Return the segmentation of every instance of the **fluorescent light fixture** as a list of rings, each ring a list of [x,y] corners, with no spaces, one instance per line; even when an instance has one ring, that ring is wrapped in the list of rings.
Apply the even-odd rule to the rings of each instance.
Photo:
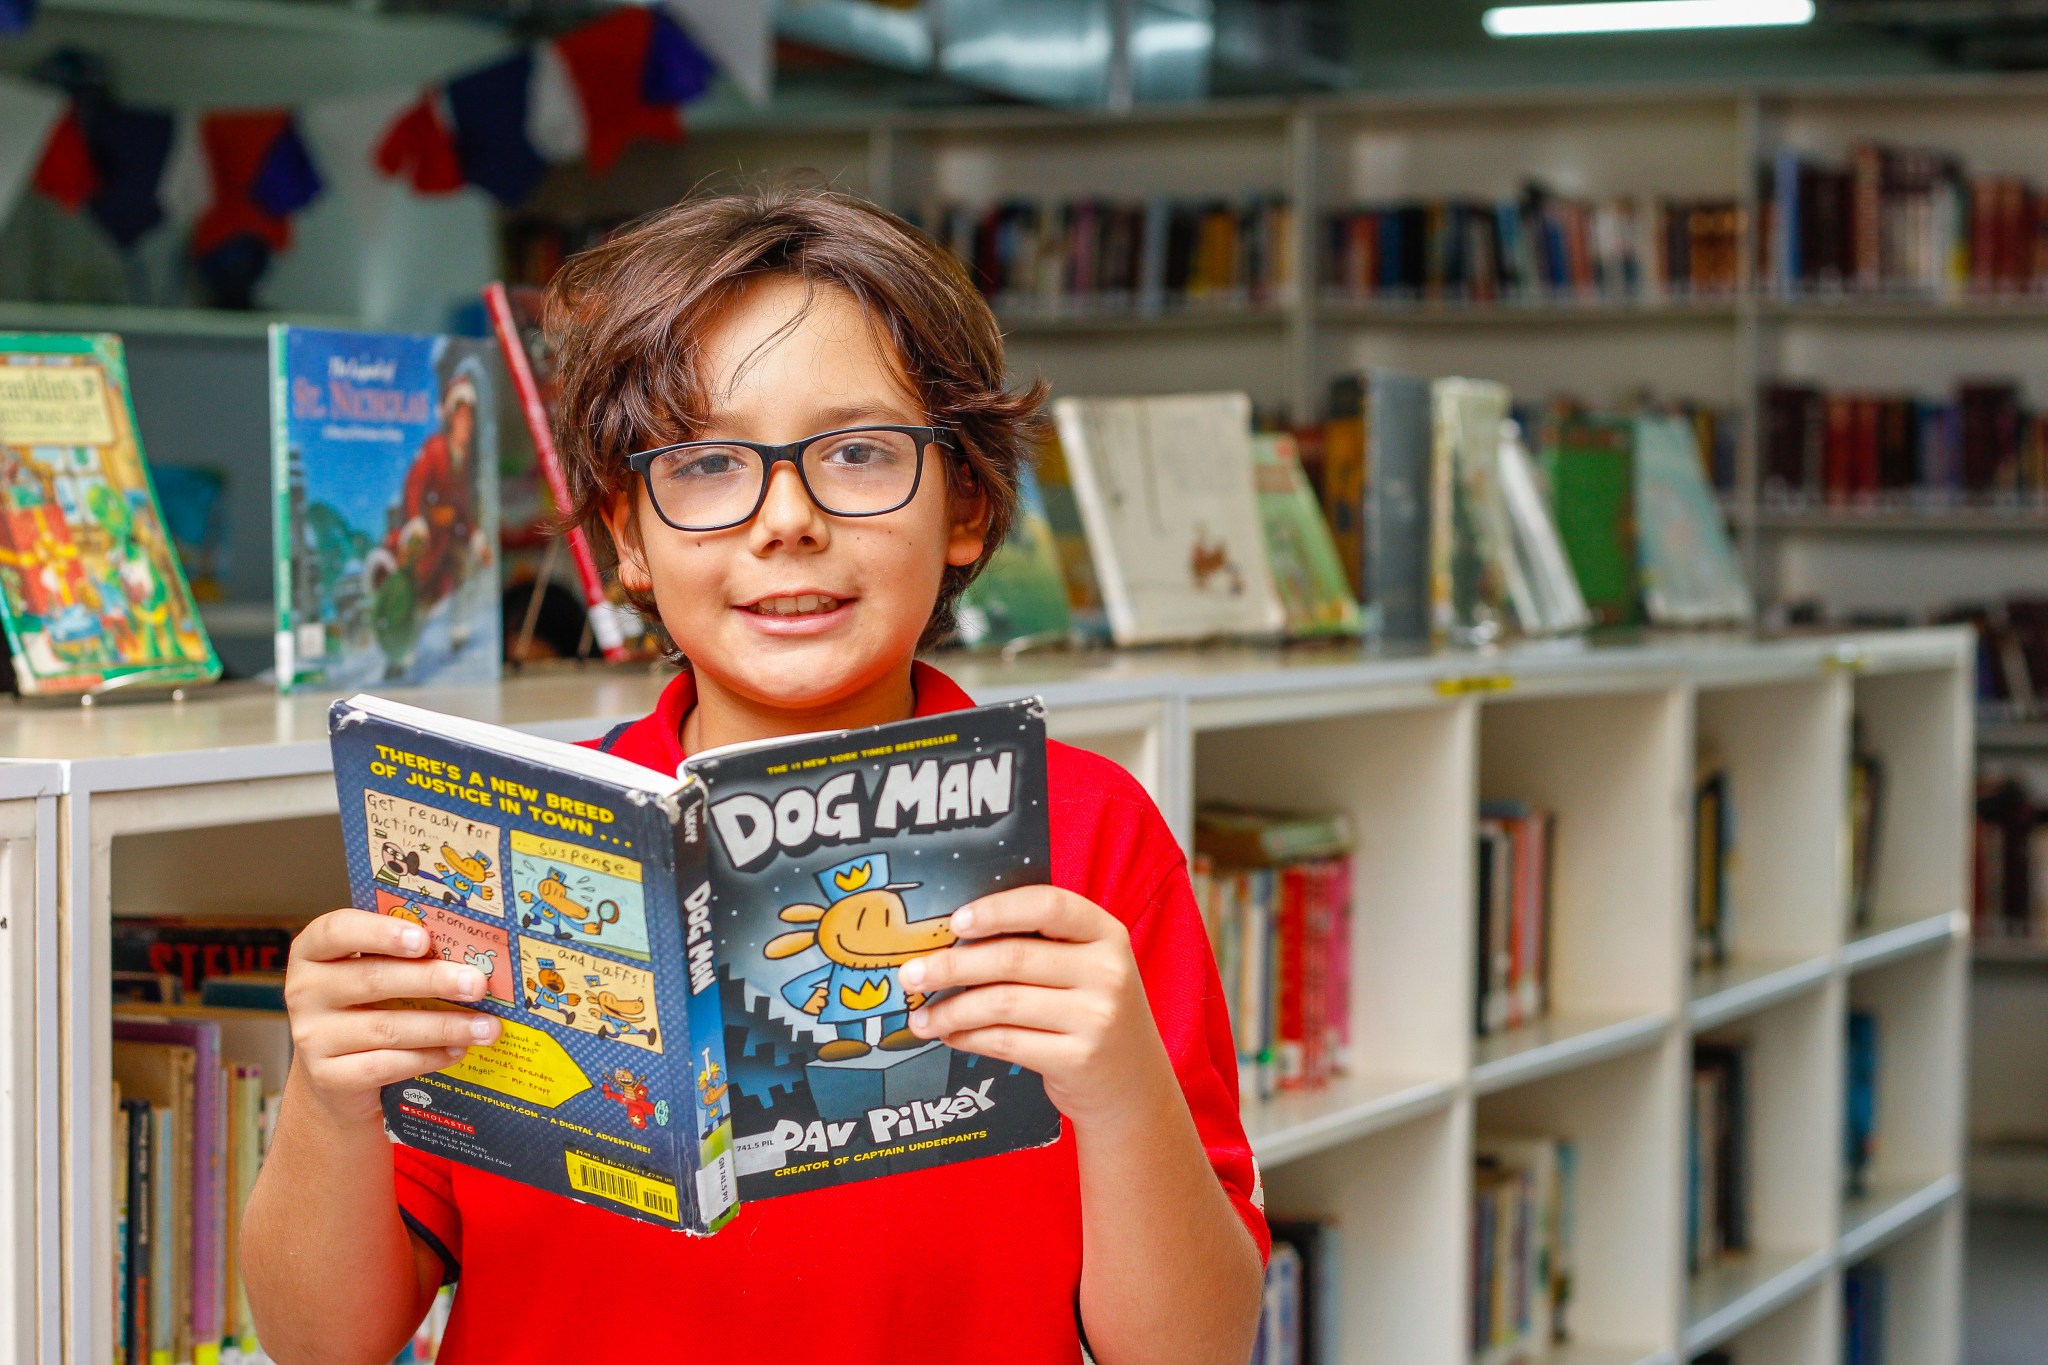
[[[1802,25],[1811,22],[1815,14],[1814,0],[1599,0],[1595,2],[1502,6],[1485,11],[1482,21],[1485,31],[1496,38],[1598,33],[1637,32]]]

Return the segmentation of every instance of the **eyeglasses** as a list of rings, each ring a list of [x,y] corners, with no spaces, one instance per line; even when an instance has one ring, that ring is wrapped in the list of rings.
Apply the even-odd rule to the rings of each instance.
[[[920,483],[925,446],[932,444],[958,451],[952,431],[936,426],[873,426],[828,431],[785,445],[730,440],[682,442],[629,455],[628,466],[642,478],[660,519],[675,529],[697,533],[725,529],[749,522],[762,507],[776,462],[793,463],[809,497],[824,512],[839,517],[872,517],[899,510],[914,498]]]

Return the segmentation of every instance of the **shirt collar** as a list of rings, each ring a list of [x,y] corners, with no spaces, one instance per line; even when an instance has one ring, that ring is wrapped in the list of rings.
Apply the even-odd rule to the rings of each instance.
[[[672,773],[678,771],[688,755],[681,741],[681,725],[696,701],[694,672],[684,669],[665,688],[652,715],[639,724],[654,731],[645,738],[659,747],[660,761],[651,765]],[[912,671],[914,702],[913,716],[924,716],[971,708],[975,702],[956,682],[933,666],[915,660]]]

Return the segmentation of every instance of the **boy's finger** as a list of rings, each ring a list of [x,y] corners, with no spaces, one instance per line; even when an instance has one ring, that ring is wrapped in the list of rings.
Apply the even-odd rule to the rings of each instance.
[[[421,1051],[486,1045],[496,1039],[502,1026],[495,1017],[481,1012],[462,1010],[361,1009],[348,1011],[338,1017],[329,1028],[325,1044],[331,1057],[338,1062],[348,1057],[392,1051]]]
[[[929,1038],[1000,1025],[1022,1027],[1048,1033],[1069,1033],[1079,1022],[1075,1012],[1081,1001],[1073,991],[1001,982],[971,988],[911,1012],[910,1027],[920,1036]]]
[[[444,1068],[460,1060],[466,1049],[459,1047],[430,1047],[419,1049],[396,1049],[361,1052],[334,1059],[330,1064],[334,1080],[351,1089],[371,1089],[391,1084]]]
[[[291,953],[294,958],[312,961],[333,961],[359,954],[371,954],[407,958],[419,957],[428,950],[428,936],[423,926],[401,917],[377,914],[356,909],[341,909],[319,916],[293,939]]]
[[[389,1000],[428,998],[465,1002],[481,999],[488,983],[483,973],[468,965],[437,960],[417,961],[370,956],[333,965],[328,975],[334,978],[325,988],[329,1004],[342,1007],[374,1004]]]
[[[1057,1035],[1009,1025],[998,1025],[963,1031],[945,1037],[946,1044],[956,1050],[974,1053],[1044,1074],[1056,1071],[1067,1056],[1066,1040]]]
[[[904,989],[929,993],[951,987],[1007,981],[1043,986],[1070,988],[1083,984],[1085,962],[1078,961],[1073,944],[1020,935],[1006,935],[991,939],[971,941],[915,958],[898,971]]]
[[[998,934],[1039,934],[1045,937],[1071,942],[1091,942],[1103,937],[1106,914],[1078,896],[1051,886],[1016,887],[972,902],[952,912],[950,924],[957,938],[984,938]]]

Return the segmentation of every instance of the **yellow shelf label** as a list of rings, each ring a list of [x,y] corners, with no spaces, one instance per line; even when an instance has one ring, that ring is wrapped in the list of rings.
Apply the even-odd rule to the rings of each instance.
[[[1448,697],[1478,694],[1504,692],[1512,689],[1516,684],[1512,676],[1501,674],[1481,674],[1437,679],[1436,690],[1440,695]]]

